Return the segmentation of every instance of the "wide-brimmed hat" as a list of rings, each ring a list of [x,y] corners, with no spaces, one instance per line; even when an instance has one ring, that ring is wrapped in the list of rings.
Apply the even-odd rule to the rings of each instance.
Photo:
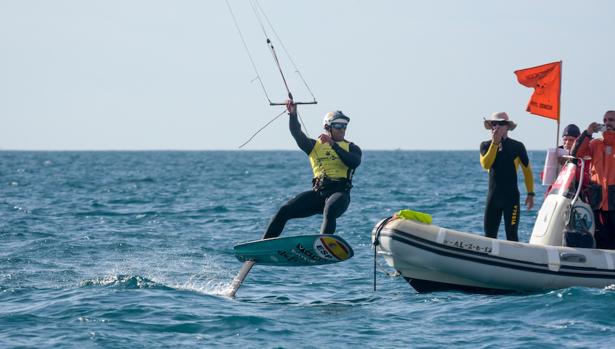
[[[504,112],[495,112],[497,113],[493,113],[490,117],[486,118],[484,118],[484,126],[487,130],[491,130],[492,129],[491,124],[491,122],[498,121],[506,121],[508,124],[508,129],[511,131],[515,129],[517,125],[516,124],[516,123],[509,119],[508,115]]]

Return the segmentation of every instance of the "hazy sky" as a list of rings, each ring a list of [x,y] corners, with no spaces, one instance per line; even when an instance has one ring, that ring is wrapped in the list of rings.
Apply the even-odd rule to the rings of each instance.
[[[260,4],[318,101],[318,105],[299,108],[312,138],[320,133],[325,112],[339,108],[352,118],[346,137],[365,149],[474,149],[490,135],[482,126],[482,118],[496,111],[506,111],[520,125],[510,136],[525,143],[528,149],[543,149],[555,144],[556,122],[524,112],[532,90],[517,83],[513,70],[563,60],[562,103],[562,127],[573,121],[584,129],[590,121],[600,120],[605,110],[615,108],[615,1],[516,0],[512,1],[335,1],[329,0],[289,1],[259,0]],[[77,150],[189,149],[194,150],[237,149],[250,135],[284,109],[268,105],[224,0],[195,1],[94,1],[78,0],[56,1],[0,0],[0,149]],[[249,0],[229,0],[271,100],[284,101],[286,93]],[[284,115],[258,135],[245,149],[296,149]],[[266,28],[276,47],[296,101],[311,99],[271,29]]]

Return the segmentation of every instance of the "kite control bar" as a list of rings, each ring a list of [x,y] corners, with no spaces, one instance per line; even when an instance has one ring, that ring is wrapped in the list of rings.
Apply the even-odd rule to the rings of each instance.
[[[293,102],[293,104],[298,105],[302,105],[317,104],[317,101],[313,101],[311,102]],[[270,102],[269,105],[272,106],[280,105],[284,105],[288,104],[286,102],[282,103],[280,103]]]

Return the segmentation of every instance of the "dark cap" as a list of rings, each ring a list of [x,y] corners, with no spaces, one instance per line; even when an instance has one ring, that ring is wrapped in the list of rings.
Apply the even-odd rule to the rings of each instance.
[[[569,136],[575,137],[579,137],[581,133],[579,127],[574,124],[569,124],[571,125],[566,126],[563,131],[562,137]]]

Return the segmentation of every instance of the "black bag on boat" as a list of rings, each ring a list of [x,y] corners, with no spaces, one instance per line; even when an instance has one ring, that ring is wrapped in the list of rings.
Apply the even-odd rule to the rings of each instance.
[[[588,222],[586,217],[582,214],[578,214],[575,208],[571,209],[569,220],[563,232],[563,239],[562,244],[563,246],[583,248],[595,248],[595,240],[593,234],[586,230],[591,227],[591,221]]]
[[[564,232],[564,239],[563,244],[564,246],[582,248],[595,248],[595,241],[593,235],[586,231],[569,230],[567,228]]]
[[[582,196],[583,200],[589,204],[593,210],[599,209],[601,204],[602,198],[602,188],[599,184],[594,182],[590,182],[589,184],[582,189]]]

